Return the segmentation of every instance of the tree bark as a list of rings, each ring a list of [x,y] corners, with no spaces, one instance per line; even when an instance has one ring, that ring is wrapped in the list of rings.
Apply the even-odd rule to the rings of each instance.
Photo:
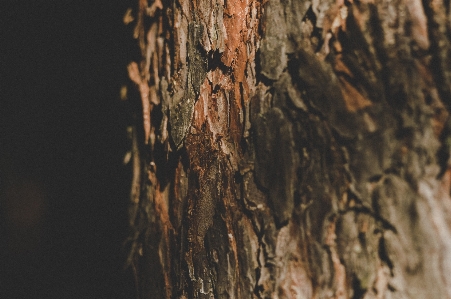
[[[136,48],[129,53],[128,82],[122,87],[121,94],[131,108],[129,165],[131,173],[129,258],[127,262],[135,275],[136,298],[451,298],[451,172],[448,166],[451,126],[449,115],[451,104],[450,5],[448,1],[427,0],[383,1],[345,1],[257,0],[202,1],[138,0],[123,16],[130,44]]]

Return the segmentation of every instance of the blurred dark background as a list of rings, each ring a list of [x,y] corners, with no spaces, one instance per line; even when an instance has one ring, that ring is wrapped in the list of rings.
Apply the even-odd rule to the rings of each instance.
[[[123,270],[124,254],[121,250],[126,233],[129,172],[121,162],[127,146],[125,130],[127,117],[119,97],[120,82],[124,82],[127,45],[122,20],[128,1],[23,1],[0,1],[0,207],[0,298],[130,298],[132,285],[129,273]]]

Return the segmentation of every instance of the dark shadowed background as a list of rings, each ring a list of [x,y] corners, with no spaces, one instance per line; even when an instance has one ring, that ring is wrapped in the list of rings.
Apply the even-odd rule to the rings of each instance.
[[[0,193],[0,298],[128,298],[130,285],[128,275],[122,270],[123,262],[122,242],[126,233],[126,209],[128,197],[127,172],[121,161],[126,150],[125,113],[119,98],[119,83],[124,80],[124,71],[126,46],[121,18],[127,3],[118,4],[112,1],[0,1]]]

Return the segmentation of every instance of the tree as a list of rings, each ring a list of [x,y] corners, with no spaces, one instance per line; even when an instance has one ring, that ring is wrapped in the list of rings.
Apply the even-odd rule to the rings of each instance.
[[[132,172],[130,215],[129,264],[134,273],[137,298],[451,298],[451,212],[449,156],[451,89],[449,3],[444,1],[301,1],[295,0],[241,1],[140,1],[126,11],[124,18],[130,40],[137,48],[128,55],[128,82],[120,91],[131,107],[129,165]]]

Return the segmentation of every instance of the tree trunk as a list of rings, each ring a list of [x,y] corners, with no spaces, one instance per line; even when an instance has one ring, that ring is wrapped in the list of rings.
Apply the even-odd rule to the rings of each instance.
[[[451,126],[448,115],[451,105],[450,5],[448,1],[427,0],[383,1],[302,1],[298,0],[156,1],[138,0],[123,16],[130,44],[136,48],[129,53],[128,82],[121,89],[122,98],[130,105],[130,153],[126,156],[132,175],[131,186],[129,255],[128,264],[134,273],[137,298],[451,298],[451,170],[448,166]]]

